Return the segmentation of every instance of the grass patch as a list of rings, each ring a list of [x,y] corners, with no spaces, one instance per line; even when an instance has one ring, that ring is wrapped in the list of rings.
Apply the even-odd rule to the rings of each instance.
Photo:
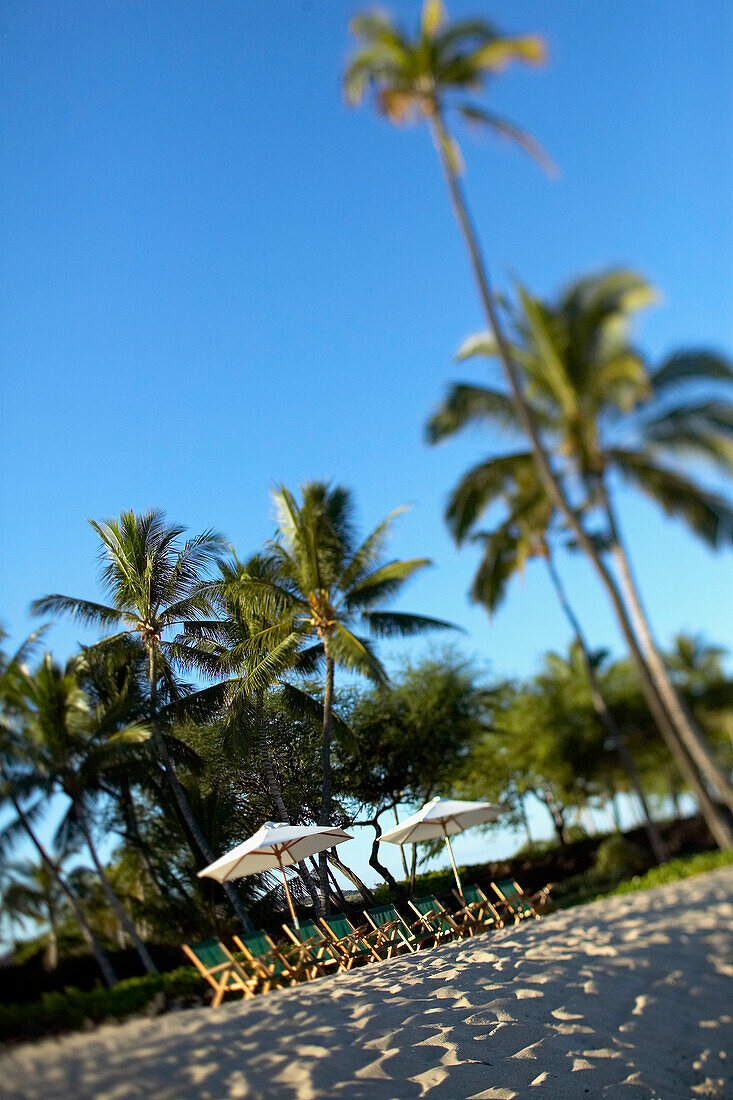
[[[698,853],[689,857],[675,859],[651,869],[646,873],[622,882],[604,896],[619,895],[672,883],[694,875],[717,869],[733,864],[733,850]]]

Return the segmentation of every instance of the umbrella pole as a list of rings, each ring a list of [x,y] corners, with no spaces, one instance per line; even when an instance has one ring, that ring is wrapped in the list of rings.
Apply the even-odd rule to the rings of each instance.
[[[280,858],[280,868],[282,876],[287,899],[290,911],[295,928],[299,931],[300,927],[299,922],[295,912],[285,873],[284,867]]]
[[[450,857],[453,870],[456,881],[461,898],[463,898],[463,891],[458,871],[454,857],[451,844],[450,837],[446,832],[445,837],[446,843]]]

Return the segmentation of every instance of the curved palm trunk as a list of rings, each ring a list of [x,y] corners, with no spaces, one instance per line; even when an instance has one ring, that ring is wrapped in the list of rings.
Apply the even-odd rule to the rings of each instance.
[[[332,849],[327,854],[328,861],[348,879],[355,887],[367,905],[373,906],[375,903],[374,895],[353,870],[342,862],[336,854],[337,849]]]
[[[333,657],[329,655],[328,639],[324,636],[324,652],[326,660],[326,673],[323,712],[323,728],[321,752],[322,776],[322,796],[319,820],[321,826],[330,826],[332,788],[331,765],[331,748],[333,717],[333,698],[335,665]],[[322,902],[325,915],[329,912],[329,897],[327,854],[325,850],[319,854],[319,866]]]
[[[130,940],[138,955],[145,970],[151,974],[156,974],[158,971],[145,945],[141,939],[132,920],[126,912],[110,883],[103,866],[99,858],[83,808],[77,802],[76,809],[77,817],[83,833],[96,871],[101,883],[105,896],[119,923]]]
[[[715,759],[700,730],[673,685],[664,661],[655,642],[648,619],[644,610],[618,523],[604,480],[599,477],[598,485],[612,540],[610,552],[618,571],[644,657],[659,687],[660,695],[688,752],[703,775],[719,792],[726,805],[733,813],[733,786],[725,772]]]
[[[548,547],[545,556],[545,563],[559,602],[573,631],[582,656],[584,667],[589,684],[592,704],[607,737],[616,751],[642,807],[644,826],[654,856],[658,863],[666,861],[669,855],[661,835],[651,816],[636,766],[603,695],[590,655],[590,649],[579,621],[570,603],[561,578],[556,568],[551,552]]]
[[[178,776],[157,720],[157,677],[156,673],[154,643],[150,642],[148,646],[148,682],[150,697],[150,723],[155,746],[164,768],[178,814],[201,856],[207,864],[214,862],[215,856],[205,837],[191,808]],[[245,907],[230,882],[223,882],[222,887],[245,932],[249,934],[255,931],[254,926]]]
[[[9,797],[25,831],[51,876],[70,904],[83,938],[94,955],[105,982],[111,987],[117,983],[117,978],[111,963],[87,921],[78,900],[63,879],[55,863],[45,849],[15,796],[11,792]],[[3,768],[2,774],[7,783],[8,778]]]
[[[498,354],[508,382],[518,418],[530,444],[539,478],[550,500],[563,516],[581,548],[592,563],[609,597],[636,669],[647,704],[665,742],[675,758],[686,780],[700,796],[701,811],[714,838],[721,848],[733,847],[733,830],[708,796],[680,740],[680,736],[663,702],[659,688],[641,653],[622,598],[613,578],[570,504],[554,471],[523,393],[520,373],[514,361],[495,308],[486,269],[480,250],[477,237],[458,176],[449,154],[449,138],[440,114],[436,114],[430,122],[438,154],[446,180],[454,213],[462,234],[486,319],[497,344]]]

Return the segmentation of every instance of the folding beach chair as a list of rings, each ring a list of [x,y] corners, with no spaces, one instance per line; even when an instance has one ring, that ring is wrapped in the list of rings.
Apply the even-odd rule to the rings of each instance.
[[[183,951],[215,991],[211,1007],[217,1007],[227,992],[241,992],[245,999],[255,996],[258,979],[253,975],[248,975],[223,944],[215,938],[210,938],[197,944],[181,946]]]
[[[480,887],[474,884],[463,888],[462,896],[455,888],[453,893],[459,904],[459,909],[453,914],[454,920],[461,925],[465,925],[471,935],[478,933],[492,927],[499,928],[503,927],[503,921],[497,909]]]
[[[411,900],[407,902],[417,915],[424,930],[434,934],[436,943],[466,934],[470,930],[464,925],[459,925],[438,900],[431,895]]]
[[[392,904],[367,910],[364,914],[377,934],[373,944],[377,951],[384,954],[384,958],[391,958],[405,946],[409,952],[415,952],[429,939],[435,940],[435,934],[424,930],[418,931],[421,926],[419,921],[412,928],[407,924]]]
[[[296,957],[292,963],[265,932],[258,932],[243,937],[233,936],[234,942],[245,957],[262,983],[262,992],[268,992],[271,988],[284,985],[292,985],[303,979],[313,976],[311,968]]]
[[[376,961],[381,961],[381,957],[375,949],[372,942],[375,936],[374,930],[367,925],[357,928],[342,914],[320,918],[322,926],[331,943],[333,948],[339,955],[342,969],[349,970],[357,963]]]
[[[339,970],[344,969],[341,957],[333,944],[322,930],[313,921],[303,921],[298,929],[292,928],[286,924],[282,925],[283,931],[297,948],[299,952],[298,961],[303,965],[310,965],[313,970],[313,977],[323,975],[334,969]],[[289,962],[294,962],[289,954]]]
[[[501,900],[504,906],[517,923],[523,919],[534,918],[539,918],[540,914],[535,907],[535,902],[547,897],[551,888],[551,884],[531,897],[526,895],[519,884],[512,877],[492,882],[492,888]]]

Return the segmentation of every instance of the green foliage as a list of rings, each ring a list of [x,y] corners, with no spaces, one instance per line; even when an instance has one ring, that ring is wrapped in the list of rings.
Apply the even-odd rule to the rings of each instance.
[[[613,895],[625,894],[640,890],[669,884],[695,875],[733,865],[733,850],[698,853],[693,856],[673,860],[651,869],[641,876],[634,876],[630,881],[621,883],[609,893]]]
[[[637,846],[630,842],[620,833],[609,835],[598,847],[595,858],[594,870],[599,876],[611,878],[618,878],[637,873],[645,867],[647,861],[645,855]]]
[[[91,991],[84,992],[71,986],[62,992],[45,993],[39,1002],[25,1005],[0,1005],[0,1041],[31,1039],[47,1034],[80,1029],[86,1022],[97,1023],[110,1018],[121,1019],[142,1011],[161,992],[166,998],[201,995],[204,991],[203,980],[195,968],[185,966],[170,972],[125,980],[110,989],[99,986]]]

